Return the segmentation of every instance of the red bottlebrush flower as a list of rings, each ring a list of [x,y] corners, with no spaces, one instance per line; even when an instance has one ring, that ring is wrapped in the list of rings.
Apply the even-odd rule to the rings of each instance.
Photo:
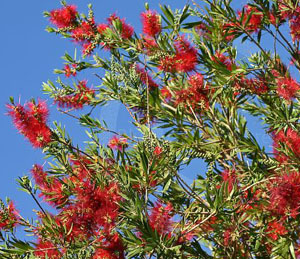
[[[55,98],[55,102],[59,107],[66,108],[64,107],[70,108],[79,109],[83,108],[83,105],[87,105],[91,103],[91,100],[95,93],[96,92],[92,89],[87,87],[87,82],[85,80],[79,81],[77,88],[77,89],[74,94],[62,96],[56,96]]]
[[[272,135],[274,143],[273,144],[273,149],[275,154],[275,158],[280,162],[283,163],[287,161],[288,157],[277,150],[280,146],[280,142],[282,144],[286,144],[289,149],[293,152],[296,157],[300,157],[300,135],[295,131],[289,128],[288,129],[285,134],[284,130],[279,131],[277,134],[273,133]]]
[[[118,257],[114,254],[112,254],[112,252],[104,248],[98,248],[93,256],[93,259],[116,259],[120,258]]]
[[[68,197],[63,191],[63,184],[56,178],[48,178],[47,174],[40,165],[34,165],[32,169],[31,170],[32,175],[41,192],[39,196],[44,198],[46,202],[55,207],[61,206],[61,205],[66,203],[68,201]]]
[[[18,224],[19,214],[14,205],[12,201],[10,201],[6,208],[1,199],[1,202],[0,207],[1,205],[0,212],[0,230],[9,230],[13,228]]]
[[[280,77],[282,78],[277,79],[277,93],[282,97],[287,100],[290,100],[296,97],[297,90],[298,92],[300,88],[300,85],[292,78],[286,78]]]
[[[167,56],[160,59],[158,69],[163,70],[161,71],[169,72],[173,73],[176,72],[176,68],[175,64],[176,60],[175,56]]]
[[[38,244],[36,246],[35,250],[34,255],[41,259],[47,259],[45,258],[52,259],[57,259],[61,258],[62,254],[60,252],[51,241],[46,241],[38,240]]]
[[[205,107],[206,108],[209,104],[208,95],[210,92],[204,85],[204,81],[203,76],[199,73],[198,73],[189,77],[188,82],[189,88],[177,91],[176,92],[176,96],[175,105],[184,104],[186,107],[189,103],[193,109],[197,109]]]
[[[128,25],[125,21],[125,19],[121,19],[117,16],[114,14],[113,14],[107,19],[110,25],[113,25],[113,21],[117,20],[120,21],[120,22],[122,26],[121,35],[122,39],[127,39],[131,38],[134,32],[134,30],[132,26]]]
[[[223,65],[228,69],[226,70],[232,71],[233,63],[231,59],[223,54],[224,53],[216,52],[213,58],[211,59],[216,63],[222,65]]]
[[[93,23],[91,22],[89,22],[83,21],[81,24],[74,29],[72,31],[72,37],[73,37],[75,41],[79,42],[83,42],[87,40],[89,40],[95,36],[95,32],[93,27]]]
[[[119,214],[119,207],[118,203],[121,199],[118,186],[115,182],[103,188],[97,187],[89,181],[86,181],[74,188],[75,196],[74,201],[63,208],[61,213],[57,216],[57,221],[60,226],[65,226],[65,229],[70,232],[68,236],[68,240],[75,240],[73,239],[85,240],[89,239],[92,235],[96,235],[100,228],[102,234],[109,235],[115,226],[115,221]]]
[[[275,221],[271,221],[273,222],[268,223],[268,227],[267,230],[268,234],[267,235],[274,240],[277,240],[279,236],[281,236],[287,234],[288,232],[287,230],[281,222]]]
[[[101,243],[102,248],[98,248],[95,253],[93,257],[93,259],[125,259],[124,254],[124,247],[120,238],[118,234],[116,232],[114,235],[110,235],[106,237],[106,241]]]
[[[146,72],[144,68],[141,68],[141,67],[137,65],[135,68],[137,73],[140,77],[141,82],[147,86],[148,85],[150,90],[152,90],[156,88],[158,88],[158,86],[154,81],[150,75]]]
[[[161,22],[160,17],[155,11],[149,10],[147,11],[142,13],[141,15],[143,27],[143,33],[151,37],[154,37],[161,32]]]
[[[232,238],[232,229],[227,229],[223,234],[224,242],[224,246],[229,246],[230,242],[231,244]]]
[[[246,28],[246,29],[251,32],[257,32],[260,27],[262,23],[263,17],[263,13],[258,10],[254,7],[249,5],[246,5],[244,8],[244,17],[242,21],[242,25],[247,27]],[[241,17],[241,12],[238,12],[239,17]],[[249,20],[249,16],[251,16],[250,18]],[[247,25],[246,23],[247,21]]]
[[[236,23],[225,23],[223,26],[223,30],[226,34],[225,39],[228,41],[235,39],[237,33],[239,34],[243,31],[239,29],[240,26],[245,27],[246,30],[251,33],[255,32],[259,31],[258,30],[261,26],[263,18],[263,13],[259,11],[254,7],[247,5],[244,8],[244,17],[240,24]],[[241,19],[242,13],[240,10],[238,13],[238,19]],[[250,18],[249,20],[249,16],[251,16]]]
[[[38,184],[40,186],[46,186],[47,182],[46,180],[47,178],[47,173],[45,172],[44,171],[42,166],[40,165],[35,164],[31,170],[32,175],[37,185]]]
[[[97,28],[98,33],[102,35],[109,27],[107,24],[99,24],[98,23]]]
[[[188,72],[194,70],[197,63],[197,50],[193,47],[192,47],[188,41],[187,41],[182,37],[178,38],[175,43],[176,53],[176,70],[180,72]]]
[[[196,66],[198,61],[197,60],[197,50],[191,46],[189,42],[188,42],[182,37],[181,37],[176,40],[175,45],[176,54],[172,56],[168,56],[164,57],[160,60],[158,68],[166,72],[172,72],[170,73],[179,72],[189,72],[195,69]]]
[[[76,6],[72,5],[68,5],[70,6],[64,6],[64,7],[60,9],[52,10],[50,13],[50,22],[57,26],[59,28],[63,28],[72,26],[76,24],[77,9]]]
[[[278,0],[278,4],[280,15],[283,19],[292,19],[292,17],[293,17],[295,13],[295,9],[290,6],[287,2],[286,0]]]
[[[156,145],[154,152],[153,151],[154,155],[159,156],[163,151],[163,149],[161,147],[157,146]]]
[[[299,214],[300,202],[300,172],[292,172],[290,173],[286,173],[281,176],[276,177],[276,179],[272,181],[269,187],[270,196],[270,200],[269,209],[274,213],[279,215],[286,216],[290,215],[294,217]]]
[[[72,74],[72,76],[76,76],[76,66],[78,65],[74,64],[71,66],[74,68],[72,68],[68,65],[67,64],[64,68],[64,72],[66,77],[70,77]]]
[[[159,48],[159,47],[156,42],[153,38],[142,37],[140,43],[138,44],[142,46],[139,46],[140,49],[146,51],[144,52],[148,55],[151,55],[155,53]]]
[[[237,181],[236,175],[234,170],[232,171],[227,170],[223,171],[221,176],[222,176],[223,181],[227,183],[228,185],[227,190],[229,194],[232,190],[234,185]]]
[[[173,211],[173,207],[171,203],[169,203],[165,206],[160,202],[156,202],[154,206],[151,210],[151,212],[149,216],[149,224],[152,229],[157,231],[158,234],[163,235],[167,234],[170,232],[173,221],[171,220]]]
[[[127,147],[127,139],[123,137],[120,137],[120,138],[116,136],[114,136],[109,140],[108,147],[115,150],[118,149],[120,151],[124,150],[122,149],[126,147]]]
[[[26,103],[24,106],[20,105],[7,105],[9,110],[8,114],[11,116],[16,127],[22,135],[24,135],[31,143],[35,147],[45,147],[51,140],[52,133],[48,126],[46,125],[46,121],[48,117],[48,110],[44,101],[39,100],[37,104],[33,102]]]
[[[234,89],[235,89],[237,93],[242,89],[250,91],[251,93],[259,95],[267,93],[269,88],[263,79],[252,78],[250,79],[243,77],[241,79],[234,84]]]

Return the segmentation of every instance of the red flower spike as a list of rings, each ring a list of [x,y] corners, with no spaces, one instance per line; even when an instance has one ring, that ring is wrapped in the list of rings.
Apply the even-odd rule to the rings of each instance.
[[[121,19],[117,16],[114,14],[113,14],[107,19],[110,25],[112,25],[114,20],[118,20],[120,21],[122,25],[122,29],[121,34],[122,39],[127,39],[131,38],[134,32],[134,30],[132,26],[128,25],[125,21],[125,19]]]
[[[287,129],[286,133],[282,130],[276,134],[274,132],[273,135],[273,139],[274,143],[273,144],[273,148],[275,155],[276,160],[277,160],[281,163],[282,163],[286,162],[289,158],[285,155],[281,153],[277,150],[280,146],[280,143],[285,144],[286,144],[289,149],[293,152],[295,156],[300,158],[300,137],[299,133],[289,128],[290,129]]]
[[[244,17],[242,23],[243,26],[246,26],[246,29],[251,32],[257,32],[259,28],[260,28],[262,24],[263,14],[254,7],[249,5],[246,5],[244,8],[245,14],[244,12]],[[241,18],[241,12],[238,12],[238,14]],[[250,16],[251,14],[251,18],[248,20],[248,17]],[[248,21],[247,24],[246,23],[247,19]]]
[[[51,140],[52,133],[46,123],[48,116],[48,110],[46,106],[45,102],[39,100],[37,104],[33,102],[27,103],[23,106],[19,104],[15,106],[16,105],[7,105],[8,109],[9,109],[8,113],[12,118],[15,125],[19,132],[27,138],[35,148],[41,148],[46,146]]]
[[[6,208],[1,208],[0,211],[0,230],[9,230],[15,227],[18,223],[19,218],[19,214],[17,210],[16,210],[13,202],[11,201],[10,201]],[[3,205],[2,201],[1,202]]]
[[[197,60],[197,50],[193,47],[182,37],[180,37],[176,40],[175,44],[176,54],[172,56],[168,56],[164,57],[160,60],[158,68],[166,72],[172,72],[170,73],[181,72],[189,72],[195,69],[196,66],[198,61]]]
[[[83,108],[84,105],[87,105],[91,103],[91,98],[94,96],[95,92],[94,90],[86,86],[87,82],[84,80],[80,81],[77,86],[77,90],[73,95],[57,96],[55,97],[55,101],[54,101],[59,107],[66,108],[64,107],[70,108],[79,109]]]
[[[282,176],[278,176],[275,180],[272,181],[269,187],[270,188],[269,193],[270,191],[270,199],[269,210],[278,215],[285,216],[292,215],[294,218],[296,214],[299,214],[300,202],[300,172],[292,172],[290,173],[286,173]]]
[[[271,221],[273,222],[268,223],[268,227],[267,230],[268,234],[267,235],[274,240],[277,240],[279,236],[282,236],[288,233],[287,229],[285,228],[281,222],[275,221]]]
[[[227,190],[229,194],[232,190],[234,185],[237,181],[236,175],[234,170],[232,171],[226,170],[222,172],[222,177],[223,181],[227,183],[228,185],[227,184],[228,188]]]
[[[154,152],[153,151],[154,155],[159,156],[163,151],[163,149],[161,147],[157,146],[156,145]]]
[[[154,206],[151,210],[149,217],[149,224],[152,229],[157,231],[158,234],[163,235],[169,234],[173,221],[171,220],[173,211],[173,207],[171,203],[169,203],[165,206],[160,202],[156,202]]]
[[[62,255],[52,242],[48,241],[43,242],[42,240],[38,240],[38,243],[35,250],[34,255],[41,259],[60,259]]]
[[[177,91],[176,92],[175,106],[176,106],[180,104],[184,104],[185,107],[188,107],[188,103],[193,109],[197,109],[206,108],[209,106],[209,101],[208,97],[211,91],[206,87],[204,85],[204,81],[203,77],[200,73],[196,73],[198,74],[191,75],[188,80],[188,88]]]
[[[286,78],[282,77],[278,79],[277,80],[277,91],[278,95],[282,97],[287,100],[290,100],[296,97],[296,93],[300,90],[300,85],[292,78]]]
[[[76,24],[77,9],[76,6],[72,5],[68,5],[70,6],[64,6],[64,7],[60,9],[52,10],[50,13],[50,22],[55,25],[59,28],[63,28],[73,26]]]
[[[76,64],[72,64],[72,68],[68,65],[67,64],[64,68],[64,72],[66,77],[75,76],[76,76],[76,69],[77,65]]]
[[[142,13],[141,16],[143,27],[143,33],[147,35],[147,36],[154,37],[161,32],[161,24],[160,17],[155,11],[149,10],[147,11]]]

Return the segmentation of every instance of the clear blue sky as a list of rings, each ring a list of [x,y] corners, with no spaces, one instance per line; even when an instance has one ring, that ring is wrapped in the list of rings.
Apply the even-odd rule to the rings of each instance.
[[[15,201],[17,207],[25,217],[33,215],[32,209],[38,209],[29,195],[17,190],[16,178],[28,173],[34,163],[43,164],[43,156],[40,150],[33,148],[14,128],[9,117],[5,115],[6,111],[5,105],[11,95],[17,100],[21,97],[21,104],[32,98],[41,97],[48,100],[51,111],[50,121],[56,120],[61,121],[66,125],[68,131],[76,143],[81,143],[85,138],[80,128],[74,126],[74,121],[58,114],[50,99],[42,93],[42,83],[50,79],[54,81],[56,77],[53,73],[53,68],[63,68],[63,62],[60,57],[67,51],[72,54],[75,46],[68,39],[62,39],[58,36],[44,32],[48,22],[43,16],[43,11],[55,9],[60,7],[59,1],[53,0],[31,1],[0,1],[0,21],[2,28],[0,46],[1,60],[0,69],[2,93],[0,97],[1,145],[2,143],[1,155],[0,198],[4,199],[6,195]],[[141,32],[140,14],[144,9],[144,0],[121,0],[103,1],[95,0],[83,1],[75,0],[69,3],[77,4],[79,12],[87,12],[87,3],[92,3],[94,7],[96,22],[102,22],[111,14],[115,12],[121,17],[126,17],[126,21],[135,27],[136,32]],[[99,114],[100,118],[106,120],[113,130],[124,131],[129,129],[127,121],[128,117],[118,104],[114,104],[102,109]],[[159,3],[181,8],[187,1],[178,0],[149,0],[150,8],[157,9]],[[188,169],[194,172],[189,175],[184,175],[187,179],[204,169],[196,162]],[[261,130],[253,133],[264,144],[269,146],[269,139],[264,137]],[[241,54],[249,55],[249,48],[244,44]],[[257,128],[255,120],[250,120],[250,127]],[[107,142],[109,136],[103,136],[103,143]],[[239,5],[247,1],[235,1]]]

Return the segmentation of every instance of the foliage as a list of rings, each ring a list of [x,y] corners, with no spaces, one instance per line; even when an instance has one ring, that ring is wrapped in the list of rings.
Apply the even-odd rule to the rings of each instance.
[[[300,254],[299,240],[300,176],[299,85],[292,75],[299,70],[300,6],[297,0],[255,0],[237,12],[231,7],[231,0],[206,0],[200,5],[196,2],[174,11],[166,6],[161,6],[161,14],[147,7],[142,14],[143,34],[137,35],[133,27],[115,15],[110,16],[105,23],[96,24],[91,5],[87,15],[79,14],[76,7],[62,2],[62,8],[45,13],[54,27],[47,28],[48,32],[59,34],[82,46],[82,57],[64,55],[65,67],[54,71],[71,79],[44,83],[43,89],[52,99],[62,113],[73,118],[85,129],[88,137],[87,144],[77,146],[59,123],[49,127],[46,102],[32,100],[23,105],[11,99],[8,109],[16,128],[37,148],[41,148],[48,162],[45,166],[35,165],[31,171],[35,184],[27,176],[19,179],[19,185],[39,204],[38,219],[32,222],[23,218],[10,201],[0,203],[1,258],[235,258],[297,258]],[[142,137],[115,132],[94,116],[94,108],[119,101],[129,112],[133,125],[141,132]],[[273,151],[268,153],[247,127],[247,121],[253,116],[263,121],[265,132],[273,141]],[[203,160],[207,166],[207,172],[198,175],[190,186],[183,180],[181,170],[197,158]],[[25,226],[27,231],[36,237],[35,243],[21,241],[13,235],[16,225]],[[99,85],[91,88],[86,80],[79,80],[77,77],[83,69],[97,74]],[[256,51],[247,57],[239,58],[239,41],[252,47]],[[40,197],[55,208],[56,213],[52,214],[40,206]],[[101,135],[105,132],[113,135],[109,143],[100,143]],[[283,52],[292,62],[287,66],[280,56]],[[157,128],[163,129],[165,135],[158,137],[155,133]],[[99,54],[107,51],[109,59]],[[77,112],[84,107],[85,114]]]

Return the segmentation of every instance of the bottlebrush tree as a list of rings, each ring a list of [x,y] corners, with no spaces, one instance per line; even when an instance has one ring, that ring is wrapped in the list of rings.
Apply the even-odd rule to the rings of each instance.
[[[18,184],[35,199],[40,209],[35,221],[24,219],[12,201],[1,202],[0,223],[2,244],[0,250],[1,258],[91,258],[95,259],[132,258],[296,258],[300,256],[300,179],[299,84],[294,77],[300,70],[300,5],[297,0],[254,0],[238,11],[233,8],[230,0],[205,0],[196,2],[177,11],[162,5],[160,11],[151,10],[146,3],[146,10],[141,14],[142,30],[139,34],[124,19],[112,14],[104,23],[97,23],[90,5],[88,15],[79,14],[76,6],[62,2],[62,8],[45,13],[53,27],[48,27],[49,32],[59,34],[81,46],[82,54],[80,58],[64,54],[65,67],[55,72],[70,80],[58,79],[56,83],[49,81],[43,85],[44,92],[49,95],[62,113],[71,117],[87,130],[88,145],[76,145],[59,124],[51,125],[48,119],[48,109],[44,100],[31,100],[24,104],[14,102],[13,97],[7,108],[15,126],[30,142],[34,148],[40,148],[48,162],[32,166],[31,176],[21,177]],[[132,119],[132,124],[142,133],[142,137],[116,132],[99,120],[93,112],[95,107],[104,105],[117,100],[126,108]],[[264,124],[265,133],[273,142],[273,151],[267,152],[246,126],[252,116],[258,117]],[[195,159],[201,159],[207,164],[207,171],[198,175],[190,185],[183,180],[181,170]],[[76,77],[84,70],[98,74],[99,85],[91,87],[87,80],[80,80]],[[22,225],[36,238],[33,242],[22,241],[15,236],[15,229]],[[239,48],[248,44],[255,47],[250,56],[239,58]],[[100,139],[104,132],[112,135],[109,143],[102,143]],[[41,206],[41,199],[56,209],[51,213]],[[164,128],[164,136],[158,137],[155,133],[157,128]],[[100,57],[104,51],[109,58]]]

